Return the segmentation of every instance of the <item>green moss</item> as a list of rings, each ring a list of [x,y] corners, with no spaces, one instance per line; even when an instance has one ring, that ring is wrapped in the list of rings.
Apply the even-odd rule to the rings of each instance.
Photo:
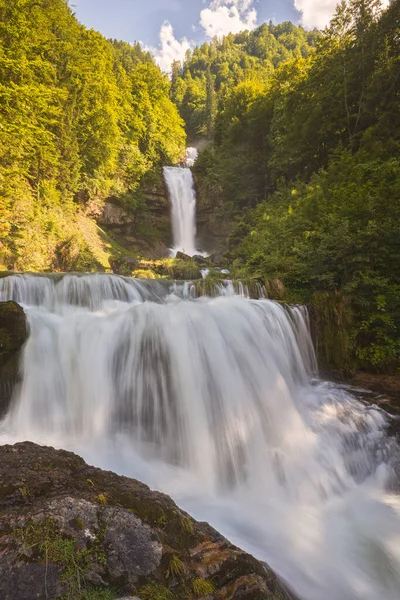
[[[318,292],[313,295],[311,302],[311,322],[315,346],[320,366],[324,369],[333,369],[342,372],[351,372],[354,368],[353,342],[351,334],[352,318],[352,313],[349,298],[337,292]]]
[[[173,555],[166,573],[166,577],[167,579],[171,577],[181,577],[184,573],[184,565],[182,561],[180,560],[178,556],[174,555]]]
[[[84,595],[82,596],[82,600],[115,600],[118,596],[115,590],[111,588],[91,587],[84,591]]]
[[[150,270],[153,273],[158,277],[176,280],[184,280],[201,279],[201,273],[198,266],[195,261],[172,258],[164,258],[166,259],[154,260],[143,259],[138,266],[138,269],[146,271]]]
[[[4,329],[0,327],[0,359],[8,355],[11,351],[12,342],[11,341],[11,337],[8,332]]]
[[[67,537],[60,532],[57,525],[49,516],[43,522],[30,521],[25,527],[16,529],[14,535],[22,545],[21,558],[31,561],[42,561],[58,564],[62,572],[60,578],[66,586],[66,591],[63,596],[63,600],[91,600],[103,598],[107,600],[117,598],[116,594],[109,589],[97,588],[86,584],[86,577],[91,568],[97,564],[105,565],[106,561],[106,554],[98,537],[89,548],[80,549],[76,539]]]
[[[195,598],[200,598],[212,594],[215,590],[214,584],[210,581],[201,578],[197,578],[192,581],[192,587]]]
[[[18,352],[26,340],[27,336],[26,318],[23,309],[15,301],[8,301],[6,302],[0,302],[0,361],[4,362],[10,358],[14,354]]]
[[[104,494],[100,493],[95,499],[96,502],[104,506],[108,504],[108,500],[107,498]]]
[[[139,590],[141,600],[175,600],[176,597],[169,589],[162,585],[152,582],[140,588],[140,592]]]
[[[155,272],[149,269],[137,269],[132,272],[132,276],[133,278],[144,279],[151,279],[153,280],[158,278],[158,277]]]
[[[84,521],[82,519],[78,518],[77,517],[74,521],[74,522],[76,526],[79,530],[83,530],[84,528]]]
[[[19,488],[19,491],[24,500],[27,500],[31,495],[31,493],[28,487],[26,486],[24,486]]]
[[[190,534],[194,534],[194,527],[192,519],[188,516],[182,516],[180,519],[180,523],[182,528],[187,532]]]

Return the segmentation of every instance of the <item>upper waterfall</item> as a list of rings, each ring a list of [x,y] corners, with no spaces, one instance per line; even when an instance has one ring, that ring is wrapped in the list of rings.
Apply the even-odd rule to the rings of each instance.
[[[164,167],[164,177],[168,188],[171,205],[171,212],[173,239],[173,252],[180,251],[192,256],[197,253],[195,240],[196,236],[196,196],[194,188],[194,182],[192,173],[189,167],[193,166],[195,160],[197,156],[197,151],[193,148],[188,148],[186,154],[186,167]]]

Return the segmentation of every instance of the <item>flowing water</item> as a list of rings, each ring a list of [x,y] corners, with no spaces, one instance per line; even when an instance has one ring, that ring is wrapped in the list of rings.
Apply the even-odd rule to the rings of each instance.
[[[399,451],[396,441],[386,435],[390,417],[376,407],[365,405],[343,388],[317,379],[306,311],[301,306],[288,309],[268,300],[253,301],[233,294],[210,298],[191,299],[190,288],[105,275],[44,277],[24,275],[0,279],[0,299],[14,298],[25,306],[31,331],[22,360],[23,382],[15,394],[10,411],[1,424],[1,441],[29,440],[74,450],[91,463],[137,478],[165,492],[198,519],[206,520],[237,544],[271,565],[303,600],[398,600],[400,596],[400,542]]]
[[[199,253],[196,249],[196,196],[194,188],[194,182],[192,173],[189,167],[192,167],[197,157],[197,151],[193,148],[188,148],[186,155],[186,167],[164,167],[164,177],[168,189],[171,205],[171,214],[173,238],[173,252],[181,251],[191,256]]]

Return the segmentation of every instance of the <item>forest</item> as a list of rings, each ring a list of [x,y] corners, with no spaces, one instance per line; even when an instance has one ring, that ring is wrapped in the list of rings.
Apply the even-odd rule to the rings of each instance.
[[[106,40],[102,35],[79,24],[66,0],[0,0],[0,214],[0,266],[16,270],[95,270],[107,266],[107,246],[112,246],[97,227],[96,218],[101,212],[105,198],[113,197],[134,208],[142,185],[163,164],[176,162],[183,156],[186,138],[181,118],[169,97],[169,80],[159,70],[151,56],[137,45]]]
[[[180,163],[187,141],[202,148],[194,168],[200,209],[205,211],[212,227],[226,232],[227,241],[218,248],[235,277],[282,282],[286,290],[285,301],[325,308],[321,319],[333,324],[332,344],[326,347],[326,361],[340,369],[363,368],[396,372],[400,365],[400,160],[400,0],[395,0],[384,11],[379,0],[347,0],[340,3],[329,26],[323,31],[309,31],[289,23],[266,23],[254,30],[212,40],[191,50],[183,63],[173,63],[171,79],[160,71],[152,56],[138,45],[108,39],[80,24],[66,0],[0,0],[0,269],[23,271],[107,271],[108,255],[119,250],[97,224],[107,198],[134,209],[142,200],[141,191],[158,177],[162,166]]]
[[[212,123],[213,137],[195,165],[202,204],[211,209],[215,230],[230,223],[226,259],[238,277],[248,276],[280,280],[285,284],[288,301],[322,306],[327,314],[322,318],[333,323],[332,342],[326,349],[328,363],[342,369],[362,368],[397,371],[400,363],[400,304],[400,154],[400,2],[396,0],[384,12],[378,0],[350,0],[339,4],[331,24],[325,31],[304,39],[305,34],[285,23],[279,28],[292,55],[275,60],[274,70],[263,52],[277,35],[276,28],[265,25],[255,32],[240,34],[242,48],[260,48],[258,61],[267,61],[268,77],[262,68],[255,68],[227,89],[216,80],[216,108]],[[205,46],[188,59],[179,77],[190,82],[202,54],[206,76],[220,70],[221,58]],[[193,133],[191,125],[198,110],[195,102],[188,120],[188,135]],[[223,42],[219,52],[225,53],[224,44],[236,48],[232,38]]]

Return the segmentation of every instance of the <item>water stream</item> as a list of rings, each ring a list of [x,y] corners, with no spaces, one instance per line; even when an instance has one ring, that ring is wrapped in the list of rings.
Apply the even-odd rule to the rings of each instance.
[[[174,255],[179,251],[191,256],[198,254],[196,247],[196,197],[192,172],[190,168],[195,162],[197,155],[196,149],[188,147],[186,157],[186,167],[164,167],[164,178],[168,189],[171,206],[171,213],[173,240],[173,247],[172,251]]]
[[[31,332],[22,360],[23,382],[15,394],[10,411],[1,424],[0,442],[29,440],[74,450],[90,463],[137,478],[166,493],[197,518],[209,522],[238,545],[270,564],[303,600],[398,600],[400,596],[400,540],[399,451],[396,441],[386,435],[390,417],[376,407],[368,406],[341,387],[318,379],[306,312],[302,307],[285,308],[269,300],[254,301],[233,294],[210,298],[192,299],[186,287],[105,275],[43,277],[23,275],[0,279],[0,301],[11,297],[25,305]]]

